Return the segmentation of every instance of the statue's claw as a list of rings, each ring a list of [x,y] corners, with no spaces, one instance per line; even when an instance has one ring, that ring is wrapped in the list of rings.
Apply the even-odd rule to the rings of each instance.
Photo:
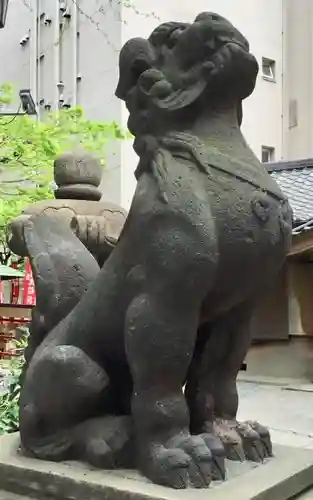
[[[217,419],[214,423],[214,433],[220,438],[224,445],[227,458],[236,461],[240,461],[249,460],[255,462],[261,462],[265,459],[272,456],[272,445],[269,431],[263,426],[256,422],[248,422],[240,423],[234,420],[225,420]]]
[[[226,455],[225,448],[221,440],[217,437],[210,433],[206,433],[201,435],[205,442],[207,446],[210,450],[212,455],[212,479],[215,481],[224,481],[226,477],[226,472],[225,463]]]
[[[225,449],[226,456],[229,460],[238,461],[245,461],[245,454],[243,449],[241,437],[237,431],[236,426],[236,421],[218,419],[214,421],[214,431],[215,435],[219,437],[223,444]]]
[[[263,450],[264,458],[269,458],[273,456],[273,451],[271,438],[269,430],[266,427],[255,421],[247,421],[246,423],[257,433],[260,439],[260,442]]]
[[[150,458],[144,457],[142,464],[142,472],[151,480],[155,483],[165,486],[177,489],[184,489],[189,487],[198,488],[208,488],[212,479],[212,454],[205,441],[201,436],[188,436],[179,435],[167,442],[165,446],[160,446],[150,454]]]
[[[241,438],[242,444],[246,459],[255,462],[261,462],[265,459],[262,445],[260,437],[256,431],[247,423],[237,423],[237,431]]]

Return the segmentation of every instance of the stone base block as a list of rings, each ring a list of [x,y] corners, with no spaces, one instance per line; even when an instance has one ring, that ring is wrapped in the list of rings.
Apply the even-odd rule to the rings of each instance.
[[[297,448],[291,448],[278,446],[274,447],[275,457],[263,464],[242,463],[228,462],[228,480],[222,483],[213,483],[209,490],[174,490],[153,485],[139,474],[133,471],[99,471],[78,463],[69,462],[60,464],[35,460],[24,457],[19,452],[19,435],[14,435],[0,437],[0,498],[13,498],[17,495],[43,500],[51,499],[64,500],[195,500],[288,500],[299,494],[313,485],[313,451]]]

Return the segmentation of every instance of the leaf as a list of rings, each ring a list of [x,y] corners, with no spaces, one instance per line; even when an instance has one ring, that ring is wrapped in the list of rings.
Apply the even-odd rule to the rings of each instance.
[[[93,121],[86,118],[81,107],[77,107],[55,113],[50,113],[43,122],[37,121],[28,116],[18,116],[13,120],[9,120],[5,117],[0,117],[0,244],[5,242],[6,225],[29,205],[37,201],[53,197],[52,185],[53,177],[53,163],[56,156],[79,145],[98,156],[102,166],[106,166],[106,147],[109,142],[125,139],[127,136],[116,122],[110,123]],[[0,88],[0,103],[12,103],[13,87],[9,84],[3,84]]]
[[[0,394],[0,435],[17,431],[19,427],[19,408],[20,386],[20,378],[25,360],[23,353],[13,362],[11,366],[10,381],[8,389],[4,393]],[[27,345],[28,337],[28,332],[25,327],[26,335],[20,341],[14,340],[14,347],[24,351]]]

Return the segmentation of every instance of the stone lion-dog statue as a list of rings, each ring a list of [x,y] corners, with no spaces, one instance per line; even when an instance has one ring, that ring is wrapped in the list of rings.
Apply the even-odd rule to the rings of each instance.
[[[236,419],[238,404],[236,378],[249,347],[251,317],[256,303],[283,266],[291,239],[292,215],[287,199],[248,146],[241,132],[242,101],[254,91],[258,65],[244,36],[224,18],[212,13],[202,13],[192,23],[168,22],[157,27],[148,39],[136,38],[128,41],[120,52],[120,75],[116,95],[125,102],[129,112],[129,128],[135,138],[134,147],[140,159],[136,172],[137,186],[126,222],[116,245],[101,269],[74,231],[57,218],[43,214],[24,221],[23,236],[34,274],[37,297],[33,328],[40,326],[45,338],[36,349],[27,367],[20,398],[20,434],[23,452],[44,460],[81,460],[100,468],[133,467],[155,483],[174,488],[207,488],[212,480],[225,478],[225,459],[261,461],[273,454],[269,431],[257,422],[240,423]]]

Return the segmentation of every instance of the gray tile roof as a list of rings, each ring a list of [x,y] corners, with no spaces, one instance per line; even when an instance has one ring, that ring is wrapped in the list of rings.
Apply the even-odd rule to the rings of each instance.
[[[297,162],[285,162],[275,163],[267,165],[267,169],[271,175],[277,182],[284,193],[288,197],[294,213],[294,223],[297,225],[304,223],[313,218],[313,162],[312,158],[307,160],[300,160]]]
[[[294,220],[298,222],[304,222],[313,217],[313,169],[306,168],[299,170],[289,170],[271,173],[272,177],[276,180],[283,192],[288,197],[294,213]]]

